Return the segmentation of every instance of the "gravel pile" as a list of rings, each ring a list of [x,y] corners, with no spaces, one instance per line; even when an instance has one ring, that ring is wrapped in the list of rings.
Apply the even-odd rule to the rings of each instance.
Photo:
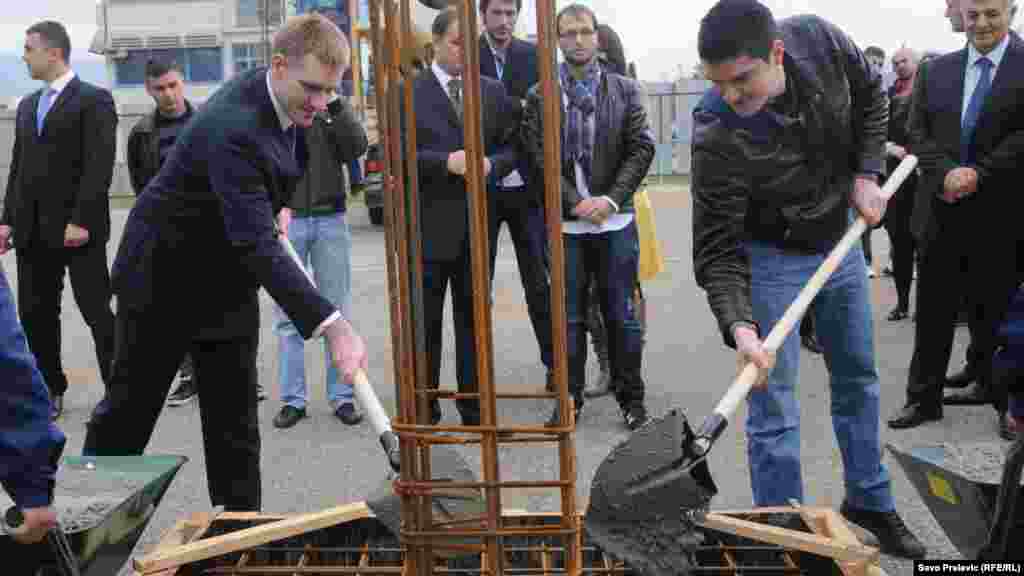
[[[63,466],[58,470],[55,490],[54,507],[58,515],[58,520],[65,533],[74,533],[94,527],[103,521],[109,513],[139,490],[145,486],[147,479],[108,470],[101,470]],[[0,489],[0,514],[15,504],[6,492]]]

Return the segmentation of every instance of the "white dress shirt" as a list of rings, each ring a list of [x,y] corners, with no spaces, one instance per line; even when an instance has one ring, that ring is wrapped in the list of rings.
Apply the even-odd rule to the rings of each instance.
[[[611,204],[614,212],[600,225],[596,225],[584,219],[563,222],[563,234],[596,234],[624,229],[633,221],[634,217],[632,213],[619,213],[619,207],[609,196],[601,196]],[[576,179],[577,190],[582,198],[591,198],[591,193],[582,166],[577,162],[574,163]],[[562,100],[563,114],[567,110],[567,94]],[[595,125],[593,136],[596,138],[600,127]]]
[[[61,93],[75,76],[74,70],[68,69],[65,73],[50,83],[49,88],[55,91],[51,104],[59,97]]]
[[[962,103],[961,118],[962,123],[974,91],[980,79],[981,69],[975,64],[983,57],[987,57],[993,64],[990,73],[990,82],[994,82],[999,67],[1010,41],[1009,32],[1000,43],[986,54],[981,54],[969,41],[967,63],[964,80],[964,90]]]
[[[283,132],[287,130],[295,124],[288,115],[285,107],[278,100],[272,88],[270,72],[268,69],[266,77],[266,81],[267,87],[274,109]],[[329,326],[342,317],[340,310],[336,310],[331,314],[314,330],[312,337],[317,338],[321,337],[328,326]]]

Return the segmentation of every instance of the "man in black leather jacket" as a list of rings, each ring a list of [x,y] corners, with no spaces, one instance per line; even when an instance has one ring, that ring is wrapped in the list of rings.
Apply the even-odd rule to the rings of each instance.
[[[783,505],[803,498],[800,458],[799,407],[796,393],[799,335],[791,333],[774,355],[764,349],[761,342],[847,229],[853,208],[874,226],[886,207],[876,180],[883,174],[888,107],[879,76],[851,40],[832,24],[811,15],[775,22],[769,9],[754,0],[722,0],[702,20],[698,48],[706,76],[715,83],[694,111],[692,185],[696,282],[706,291],[726,344],[737,349],[743,363],[753,361],[763,373],[748,399],[749,411],[746,427],[753,494],[757,506]],[[843,459],[846,496],[840,512],[878,537],[883,553],[922,558],[926,551],[896,514],[888,472],[882,461],[879,432],[879,381],[875,365],[870,301],[862,250],[857,243],[819,293],[811,310],[830,371],[833,425]]]
[[[560,68],[561,130],[563,145],[561,179],[568,329],[567,346],[569,370],[569,390],[574,395],[577,420],[582,409],[586,358],[586,337],[585,320],[589,279],[596,278],[602,313],[606,323],[612,377],[619,382],[615,393],[627,426],[634,430],[648,421],[641,373],[643,333],[632,299],[638,268],[638,244],[632,197],[647,173],[654,154],[654,140],[636,81],[601,69],[597,57],[597,20],[590,8],[574,3],[559,12],[556,24],[565,61]],[[523,122],[523,142],[537,170],[543,169],[542,101],[537,85],[528,96]],[[547,424],[555,426],[561,422],[557,409]]]

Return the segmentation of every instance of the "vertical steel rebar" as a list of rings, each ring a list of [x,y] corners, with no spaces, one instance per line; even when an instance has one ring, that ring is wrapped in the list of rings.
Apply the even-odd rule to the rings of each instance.
[[[545,212],[550,256],[552,345],[554,350],[553,367],[558,398],[561,428],[575,427],[574,412],[569,396],[567,373],[567,360],[566,275],[562,229],[561,164],[561,97],[556,68],[557,35],[554,0],[537,0],[537,19],[539,82],[543,105],[542,119],[544,144],[543,155]],[[575,487],[576,467],[574,436],[570,431],[559,436],[559,479],[569,482],[561,488],[562,528],[578,530]],[[572,576],[580,573],[576,533],[566,537],[566,570]]]
[[[497,421],[493,361],[492,322],[490,300],[491,289],[487,179],[487,174],[484,169],[483,108],[481,86],[478,41],[479,33],[474,0],[457,0],[457,8],[463,59],[463,139],[467,162],[466,189],[468,198],[470,251],[472,282],[473,318],[477,389],[479,396],[480,424],[486,427],[496,426]],[[499,482],[497,434],[492,431],[482,432],[481,452],[484,480],[490,484]],[[491,484],[485,490],[488,530],[493,531],[501,528],[501,489]],[[494,575],[502,574],[503,555],[500,537],[485,536],[487,570]],[[501,122],[496,118],[491,122]]]

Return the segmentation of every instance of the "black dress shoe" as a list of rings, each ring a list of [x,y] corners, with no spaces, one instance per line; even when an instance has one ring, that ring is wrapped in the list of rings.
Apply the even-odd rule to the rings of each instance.
[[[943,405],[983,405],[991,402],[991,397],[987,390],[976,383],[966,389],[946,395],[943,399]]]
[[[946,378],[944,385],[945,388],[956,389],[966,388],[970,384],[976,380],[976,375],[970,367],[966,366],[964,368],[953,375]]]
[[[299,408],[289,405],[284,405],[273,420],[273,425],[277,428],[284,429],[292,427],[302,419],[306,417],[306,412],[305,408]]]
[[[906,319],[909,315],[907,310],[899,307],[895,307],[887,316],[887,320],[897,322]]]
[[[431,401],[431,425],[437,425],[441,420],[442,416],[442,412],[439,401],[436,398]]]
[[[460,411],[461,421],[464,426],[480,426],[480,416],[479,412],[469,411],[464,412]]]
[[[823,349],[822,347],[813,334],[801,335],[801,342],[803,347],[813,354],[819,355],[823,353]]]
[[[893,511],[882,512],[850,508],[844,500],[839,513],[849,521],[859,525],[872,533],[878,538],[880,551],[889,555],[913,559],[920,559],[926,557],[927,551],[925,547],[903,522],[897,512]]]
[[[50,417],[51,421],[55,421],[63,414],[64,406],[63,395],[53,395],[51,398],[51,404]]]
[[[913,428],[930,421],[937,421],[942,419],[942,408],[929,410],[918,403],[907,405],[900,411],[898,415],[888,420],[889,427],[893,429],[904,429]]]
[[[335,411],[335,416],[345,424],[349,426],[355,425],[361,422],[363,418],[363,413],[351,402],[346,402],[338,406],[338,407]]]

